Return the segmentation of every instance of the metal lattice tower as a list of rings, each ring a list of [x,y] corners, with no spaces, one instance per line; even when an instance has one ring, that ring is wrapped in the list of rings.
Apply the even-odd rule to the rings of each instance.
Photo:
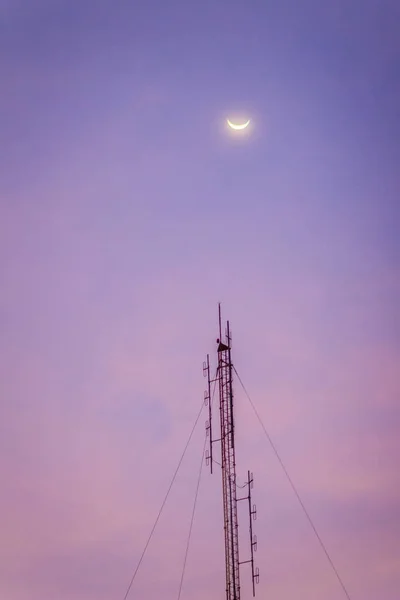
[[[238,499],[236,493],[237,486],[236,476],[235,440],[233,381],[233,366],[231,358],[231,336],[229,320],[226,325],[225,342],[222,341],[221,316],[221,310],[219,305],[219,333],[217,353],[218,359],[217,376],[211,381],[209,355],[204,366],[204,373],[208,378],[208,389],[205,394],[205,401],[209,408],[209,419],[206,426],[210,439],[210,449],[205,456],[213,472],[213,443],[221,442],[221,462],[225,548],[226,586],[226,600],[240,600],[240,564],[251,563],[253,591],[253,597],[255,594],[255,584],[259,578],[258,569],[254,570],[254,559],[253,554],[257,546],[257,541],[252,532],[252,521],[256,516],[255,506],[251,504],[251,490],[253,486],[253,476],[248,471],[248,496]],[[248,500],[249,507],[251,560],[239,562],[238,512],[237,503],[242,500]],[[218,383],[219,395],[220,439],[213,439],[212,428],[211,383]]]
[[[218,341],[218,372],[221,437],[223,501],[224,517],[227,600],[240,600],[239,548],[236,487],[236,469],[234,435],[233,395],[231,354],[230,343],[229,322],[227,326],[226,343]]]

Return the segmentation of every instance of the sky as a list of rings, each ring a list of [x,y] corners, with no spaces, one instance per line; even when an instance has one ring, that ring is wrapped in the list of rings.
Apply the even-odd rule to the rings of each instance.
[[[233,361],[353,600],[397,600],[400,583],[400,269],[400,6],[397,0],[268,0],[197,1],[169,0],[0,0],[0,525],[0,596],[9,600],[122,600],[200,407],[205,387],[201,365],[208,352],[215,367],[218,301],[233,330]],[[345,597],[240,387],[235,380],[238,480],[243,483],[249,468],[255,473],[258,597],[280,600],[340,600]],[[177,596],[204,439],[204,411],[130,594],[133,600],[173,599]],[[221,599],[225,594],[220,474],[203,470],[181,600]],[[226,117],[251,118],[248,135],[234,135],[224,126]],[[241,558],[247,559],[247,514],[240,512]],[[242,568],[243,599],[250,598],[248,569]]]

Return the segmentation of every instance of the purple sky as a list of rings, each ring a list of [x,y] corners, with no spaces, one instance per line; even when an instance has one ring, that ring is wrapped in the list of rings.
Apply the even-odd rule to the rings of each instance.
[[[400,581],[400,317],[400,200],[400,5],[398,0],[256,0],[246,1],[0,0],[0,538],[0,597],[9,600],[117,600],[122,599],[203,397],[202,360],[215,350],[218,300],[233,329],[234,361],[353,599],[398,600]],[[343,594],[244,397],[236,385],[239,480],[252,468],[256,479],[259,597],[286,600],[342,600]],[[204,433],[203,416],[129,599],[176,599]],[[182,600],[216,600],[224,597],[224,577],[220,477],[204,472]],[[238,111],[253,119],[252,135],[236,139],[223,128],[224,119]],[[243,572],[243,597],[248,599],[248,574]]]

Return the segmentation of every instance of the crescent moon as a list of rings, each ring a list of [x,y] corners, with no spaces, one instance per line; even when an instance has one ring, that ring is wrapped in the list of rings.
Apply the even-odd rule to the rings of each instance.
[[[236,124],[232,123],[228,118],[227,121],[227,122],[230,127],[234,130],[242,130],[246,128],[249,124],[250,123],[250,119],[246,122],[242,124]]]

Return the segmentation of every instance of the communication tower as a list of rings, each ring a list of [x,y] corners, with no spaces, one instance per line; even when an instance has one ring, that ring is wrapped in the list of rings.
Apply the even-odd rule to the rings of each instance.
[[[207,377],[208,385],[205,395],[205,402],[209,410],[209,418],[206,424],[206,428],[209,439],[209,449],[206,453],[206,461],[213,473],[213,447],[215,443],[220,443],[221,455],[222,487],[225,546],[226,588],[226,600],[240,600],[240,566],[244,564],[250,564],[252,581],[253,595],[255,597],[255,585],[259,580],[259,570],[254,565],[254,553],[257,548],[257,540],[253,532],[253,521],[256,517],[256,507],[252,504],[251,491],[253,487],[253,475],[248,471],[247,481],[243,487],[247,487],[247,496],[237,498],[237,489],[235,447],[235,434],[233,380],[234,369],[231,356],[232,339],[229,322],[226,322],[224,341],[222,337],[221,307],[219,303],[219,337],[217,341],[217,364],[216,377],[212,380],[210,369],[210,359],[208,354],[203,367],[204,376]],[[239,555],[238,513],[237,509],[238,501],[248,501],[250,546],[250,559],[241,561]],[[218,386],[219,396],[219,414],[220,438],[213,438],[213,419],[211,387],[213,383]]]

